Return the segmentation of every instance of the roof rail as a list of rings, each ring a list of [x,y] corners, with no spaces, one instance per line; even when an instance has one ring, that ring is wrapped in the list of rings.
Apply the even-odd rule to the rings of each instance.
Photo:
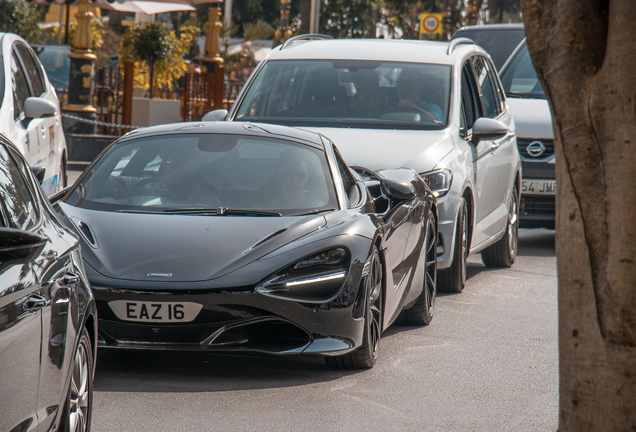
[[[447,51],[447,55],[450,55],[457,46],[461,44],[474,44],[476,43],[472,40],[468,38],[458,38],[450,41]]]
[[[333,39],[331,36],[319,34],[301,34],[303,35],[296,36],[289,39],[284,42],[279,50],[283,50],[285,48],[291,43],[298,41],[309,40],[322,40]]]

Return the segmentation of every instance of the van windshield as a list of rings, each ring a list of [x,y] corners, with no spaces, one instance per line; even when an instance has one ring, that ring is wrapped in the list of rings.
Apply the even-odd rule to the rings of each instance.
[[[353,60],[270,60],[263,66],[242,99],[234,120],[266,122],[294,126],[340,127],[402,129],[444,129],[448,119],[451,67],[447,65]]]
[[[545,93],[542,87],[532,63],[527,47],[524,42],[523,47],[510,60],[504,69],[500,72],[500,78],[506,95],[510,97],[538,99],[546,99]]]

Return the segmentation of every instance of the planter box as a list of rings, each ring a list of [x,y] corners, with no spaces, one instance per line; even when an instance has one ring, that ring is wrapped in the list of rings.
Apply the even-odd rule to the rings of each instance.
[[[133,126],[151,126],[164,124],[181,122],[181,100],[156,99],[140,98],[133,97],[132,106],[132,116],[131,121]]]

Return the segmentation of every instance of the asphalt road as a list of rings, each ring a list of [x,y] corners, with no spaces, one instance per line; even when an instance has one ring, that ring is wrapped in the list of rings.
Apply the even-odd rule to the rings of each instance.
[[[428,327],[391,327],[382,335],[379,360],[374,369],[362,371],[335,371],[328,369],[320,358],[290,357],[239,357],[184,354],[125,352],[101,350],[98,355],[94,395],[93,431],[464,431],[556,431],[558,419],[557,286],[553,230],[521,230],[518,260],[511,269],[487,270],[476,255],[469,258],[467,287],[462,294],[438,296],[434,321]]]

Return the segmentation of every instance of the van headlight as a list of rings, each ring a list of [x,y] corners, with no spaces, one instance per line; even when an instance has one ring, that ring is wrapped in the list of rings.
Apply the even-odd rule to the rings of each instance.
[[[303,258],[288,267],[269,276],[265,280],[258,284],[255,290],[262,294],[283,299],[313,303],[322,303],[328,301],[337,295],[347,278],[349,259],[349,251],[341,246]]]
[[[432,171],[421,173],[420,175],[431,190],[433,194],[436,198],[444,196],[450,189],[452,182],[452,171],[445,169],[439,169]]]

